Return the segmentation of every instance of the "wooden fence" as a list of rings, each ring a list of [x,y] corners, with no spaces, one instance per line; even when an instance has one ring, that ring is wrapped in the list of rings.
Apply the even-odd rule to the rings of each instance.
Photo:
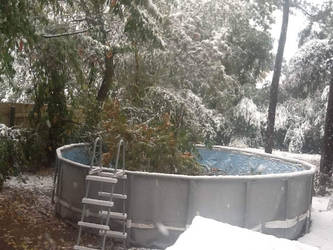
[[[29,114],[33,107],[33,104],[10,103],[9,103],[0,103],[0,123],[2,123],[6,125],[7,126],[28,127],[29,125],[29,120],[28,118]]]

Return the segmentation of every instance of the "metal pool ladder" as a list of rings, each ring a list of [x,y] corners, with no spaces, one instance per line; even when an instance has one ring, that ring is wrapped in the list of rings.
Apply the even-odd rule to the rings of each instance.
[[[125,203],[127,199],[126,188],[126,184],[127,176],[125,170],[125,143],[123,139],[119,140],[116,162],[114,169],[110,168],[102,168],[102,141],[100,137],[97,137],[94,143],[92,159],[89,172],[85,179],[86,181],[86,190],[85,195],[82,201],[83,206],[82,210],[81,219],[78,223],[79,229],[77,243],[74,247],[75,250],[104,250],[107,238],[122,240],[124,248],[126,247],[127,232],[126,225],[127,215],[125,209]],[[80,245],[82,229],[87,228],[93,230],[98,230],[98,232],[101,237],[101,243],[99,248],[88,247]],[[88,222],[86,219],[92,215],[86,207],[93,206],[98,208],[99,223],[93,222]],[[101,184],[97,194],[100,199],[90,198],[90,186],[91,182],[96,182]],[[112,231],[109,224],[111,219],[119,221],[121,222],[122,231]],[[113,199],[120,199],[122,204],[120,211],[115,211]],[[119,185],[119,180],[122,180],[122,193],[115,193],[114,191],[117,184]],[[119,158],[121,151],[122,146],[122,169],[118,169]],[[104,190],[103,186],[106,182],[108,185],[108,190]],[[98,161],[98,166],[94,165]]]

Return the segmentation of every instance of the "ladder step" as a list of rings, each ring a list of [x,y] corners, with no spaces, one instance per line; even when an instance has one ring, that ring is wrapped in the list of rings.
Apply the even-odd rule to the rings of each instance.
[[[108,207],[113,207],[114,203],[110,201],[101,200],[88,198],[83,198],[82,201],[83,204],[87,204],[92,205]]]
[[[110,212],[110,218],[120,220],[125,220],[127,219],[127,215],[126,213],[114,212]],[[108,211],[100,211],[99,214],[101,217],[106,218],[106,217],[108,213]]]
[[[109,237],[114,238],[121,239],[125,240],[127,237],[127,233],[125,232],[126,233],[116,231],[108,230],[106,232],[106,236]],[[101,236],[104,235],[104,231],[99,231],[99,233]]]
[[[72,248],[75,250],[100,250],[97,248],[93,248],[82,246],[76,245]]]
[[[127,199],[127,195],[123,194],[113,193],[112,196],[112,198],[119,199],[127,200],[125,199]],[[98,192],[98,194],[100,197],[111,198],[111,193],[105,192]]]
[[[91,228],[103,230],[110,230],[109,226],[105,225],[104,225],[93,223],[86,222],[80,221],[78,223],[79,226]]]
[[[94,168],[93,168],[89,171],[89,175],[92,175],[97,173],[102,172],[102,168],[98,167]]]
[[[91,175],[87,175],[86,178],[87,181],[93,181],[100,182],[111,183],[115,184],[119,181],[115,178],[106,177]]]
[[[98,175],[104,177],[108,177],[122,179],[127,179],[127,175],[125,173],[121,172],[114,173],[108,172],[99,172]]]

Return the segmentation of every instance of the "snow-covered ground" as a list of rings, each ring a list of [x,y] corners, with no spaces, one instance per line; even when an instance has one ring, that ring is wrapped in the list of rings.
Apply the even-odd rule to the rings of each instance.
[[[316,246],[321,250],[333,250],[333,196],[329,197],[313,197],[312,210],[312,224],[310,229],[310,233],[305,235],[297,241],[310,245]]]
[[[191,225],[178,239],[175,244],[166,250],[200,250],[204,249],[215,250],[225,249],[232,250],[308,250],[317,250],[319,249],[296,241],[278,238],[274,236],[268,235],[242,228],[219,222],[215,220],[197,216],[193,220]]]
[[[201,217],[195,217],[191,225],[178,239],[175,244],[166,250],[199,250],[203,249],[216,250],[222,249],[235,250],[313,250],[333,250],[333,197],[314,197],[312,211],[312,225],[309,233],[296,241],[287,240],[237,227]]]
[[[6,187],[24,189],[31,191],[36,191],[42,193],[48,193],[52,191],[53,187],[53,176],[51,175],[44,175],[44,176],[29,174],[25,174],[19,177],[12,177],[8,180],[5,182],[4,187]]]

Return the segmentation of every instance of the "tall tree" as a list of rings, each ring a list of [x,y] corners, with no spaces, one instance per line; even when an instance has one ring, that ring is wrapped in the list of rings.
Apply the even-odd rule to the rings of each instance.
[[[330,180],[333,174],[333,63],[332,58],[328,62],[328,66],[330,69],[330,82],[328,98],[327,109],[326,114],[324,136],[321,150],[320,173],[320,192],[325,193]],[[322,25],[323,34],[327,34],[327,36],[330,40],[330,44],[332,44],[333,36],[332,32],[333,28],[333,13],[332,15],[333,7],[333,0],[326,0],[323,5],[323,9],[316,15],[320,17],[320,22]]]
[[[272,153],[274,132],[275,116],[277,103],[278,93],[278,89],[281,72],[283,57],[284,50],[287,34],[289,14],[289,0],[284,0],[283,9],[283,14],[282,23],[279,41],[277,53],[275,61],[274,71],[270,91],[270,100],[268,113],[267,124],[266,136],[265,151],[267,153]]]
[[[324,193],[328,184],[330,177],[332,177],[333,171],[333,65],[331,68],[331,77],[329,93],[328,100],[326,116],[325,125],[325,129],[322,147],[320,166],[320,178],[321,192]]]

